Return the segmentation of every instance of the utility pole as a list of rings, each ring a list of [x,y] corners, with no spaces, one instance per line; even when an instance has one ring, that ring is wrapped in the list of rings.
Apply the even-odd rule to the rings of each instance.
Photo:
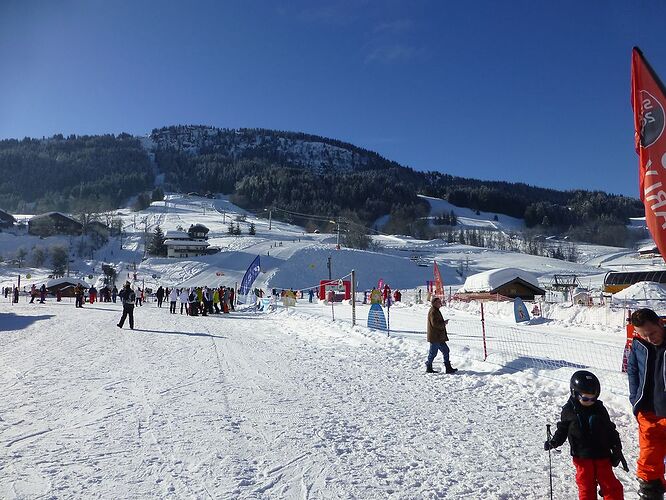
[[[355,326],[356,322],[356,315],[355,300],[356,288],[355,271],[356,270],[352,269],[351,274],[351,291],[352,319],[352,326]]]
[[[143,257],[145,258],[147,251],[147,244],[148,236],[147,238],[148,233],[147,229],[148,223],[148,219],[147,216],[144,220],[144,248]]]
[[[273,210],[269,209],[269,228],[267,229],[271,230],[272,228],[272,211]]]
[[[336,247],[339,251],[340,247],[340,219],[341,218],[337,217],[337,240]]]
[[[329,279],[330,281],[332,278],[332,269],[331,260],[331,256],[328,257],[327,265],[328,269]]]

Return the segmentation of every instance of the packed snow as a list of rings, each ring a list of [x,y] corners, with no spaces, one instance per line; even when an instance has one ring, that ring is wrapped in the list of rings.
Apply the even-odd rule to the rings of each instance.
[[[628,309],[624,301],[608,301],[598,292],[606,271],[663,267],[663,263],[640,261],[633,250],[580,244],[578,262],[395,236],[376,236],[372,251],[335,250],[336,235],[307,233],[301,228],[239,209],[224,197],[213,199],[171,194],[140,213],[120,211],[125,234],[121,245],[116,237],[92,253],[71,258],[71,278],[101,286],[103,263],[115,265],[121,283],[128,279],[136,286],[235,286],[258,254],[262,269],[254,287],[309,289],[328,277],[341,278],[355,270],[359,293],[354,327],[350,303],[310,304],[306,296],[294,307],[261,312],[247,306],[228,315],[201,317],[174,315],[150,302],[136,309],[136,329],[117,329],[121,304],[99,303],[76,309],[70,299],[30,305],[24,295],[17,305],[3,298],[0,307],[0,498],[439,498],[502,499],[547,498],[549,456],[542,450],[546,423],[555,424],[568,395],[568,379],[578,367],[588,366],[601,377],[603,400],[620,431],[628,461],[636,463],[637,437],[621,366]],[[528,304],[539,311],[527,325],[514,324],[512,303],[484,303],[486,338],[482,337],[479,302],[447,302],[444,313],[449,322],[453,364],[461,370],[455,376],[423,374],[426,350],[425,319],[427,312],[425,281],[433,279],[432,261],[438,261],[448,297],[476,274],[508,267],[519,270],[521,278],[546,288],[556,274],[577,274],[582,285],[593,290],[594,307],[569,302]],[[0,233],[0,286],[12,286],[21,276],[21,289],[48,282],[48,266],[18,267],[8,261],[17,249],[77,243],[70,237],[37,238],[18,230]],[[144,257],[145,232],[185,230],[198,222],[210,229],[208,243],[221,249],[218,254],[181,259]],[[387,310],[389,333],[365,328],[369,305],[361,303],[364,291],[377,285],[380,279],[403,292],[403,300]],[[575,498],[574,470],[566,446],[552,456],[556,498]],[[632,473],[617,472],[628,497],[636,492]],[[226,230],[230,222],[241,225],[243,236],[230,236]],[[662,299],[652,287],[636,293]],[[487,286],[502,273],[485,273]],[[256,236],[246,234],[250,223],[256,226]],[[652,303],[663,314],[663,302]]]
[[[643,281],[634,284],[614,294],[614,299],[627,300],[652,300],[661,301],[666,300],[666,289],[662,284],[653,282],[647,282]]]
[[[546,422],[554,423],[568,395],[568,386],[533,369],[516,370],[477,360],[456,331],[470,321],[466,313],[449,312],[453,363],[461,370],[454,376],[424,374],[425,337],[397,332],[390,337],[326,317],[321,305],[268,314],[239,311],[225,317],[172,315],[150,303],[136,309],[136,329],[117,329],[121,305],[105,302],[75,309],[73,303],[48,301],[46,305],[2,302],[0,344],[2,397],[0,401],[1,498],[360,498],[466,498],[505,499],[544,498],[548,480],[547,455],[542,451]],[[603,398],[621,432],[629,461],[636,458],[635,432],[627,399],[607,392]],[[559,499],[575,495],[572,466],[566,450],[554,456],[555,493]],[[422,307],[415,321],[402,330],[422,331],[426,308]],[[549,336],[552,347],[565,351],[570,338]],[[634,486],[629,474],[619,475],[629,492]]]

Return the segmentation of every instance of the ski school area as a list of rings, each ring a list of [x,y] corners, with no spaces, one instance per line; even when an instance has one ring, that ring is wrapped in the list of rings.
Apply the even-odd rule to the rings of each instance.
[[[568,380],[573,372],[586,367],[601,379],[601,398],[618,428],[631,469],[637,457],[637,429],[627,397],[626,376],[622,371],[625,309],[585,317],[585,307],[541,303],[541,315],[516,324],[513,302],[449,300],[441,310],[448,323],[452,364],[460,370],[455,375],[425,374],[427,288],[403,290],[401,300],[387,308],[362,291],[350,302],[346,276],[319,285],[325,299],[293,296],[253,298],[230,314],[201,317],[174,314],[150,301],[135,309],[134,330],[116,328],[122,305],[103,301],[76,309],[72,301],[49,298],[45,304],[0,301],[0,497],[6,498],[448,498],[502,499],[549,498],[549,454],[543,451],[547,423],[554,425],[569,394]],[[573,467],[567,444],[551,455],[554,498],[577,497]],[[636,491],[634,475],[615,469],[628,495]]]

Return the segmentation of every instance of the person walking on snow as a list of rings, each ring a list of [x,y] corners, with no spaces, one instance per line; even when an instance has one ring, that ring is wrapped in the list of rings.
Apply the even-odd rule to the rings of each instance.
[[[74,290],[75,296],[75,307],[77,308],[81,308],[83,307],[84,297],[84,291],[83,287],[81,283],[78,283],[75,288]]]
[[[666,370],[666,337],[664,328],[658,315],[651,309],[643,308],[635,311],[630,318],[637,336],[633,340],[627,364],[627,371],[629,386],[629,398],[638,424],[639,440],[639,455],[637,463],[637,476],[639,484],[639,498],[646,500],[663,499],[666,481],[664,460],[666,456],[666,381],[663,374]]]
[[[576,481],[579,493],[579,500],[597,500],[597,483],[605,500],[624,500],[623,487],[614,474],[613,468],[622,463],[624,470],[629,470],[622,452],[622,445],[616,428],[603,404],[598,398],[601,390],[598,378],[589,371],[581,370],[574,373],[570,381],[570,398],[562,408],[560,420],[557,424],[557,429],[552,438],[544,443],[545,451],[561,446],[568,437],[576,473]]]
[[[163,287],[160,285],[157,290],[156,292],[157,304],[158,308],[161,308],[164,297],[165,292]]]
[[[174,288],[170,290],[168,300],[169,298],[170,306],[170,313],[172,314],[176,314],[176,305],[178,298],[178,294],[177,290]]]
[[[445,369],[447,374],[452,374],[459,371],[451,366],[449,356],[450,350],[446,343],[449,339],[448,338],[446,327],[448,320],[444,320],[439,309],[442,305],[441,300],[436,296],[432,301],[427,320],[427,340],[430,344],[429,352],[426,364],[426,373],[435,373],[433,366],[433,362],[438,352],[441,351],[444,359]]]
[[[185,309],[185,314],[189,316],[188,301],[188,297],[189,295],[186,288],[182,288],[179,295],[180,308],[180,312],[181,316],[183,313],[183,309]]]
[[[119,323],[116,325],[120,328],[122,328],[126,318],[129,317],[129,321],[130,329],[134,329],[134,310],[136,298],[136,294],[131,288],[129,281],[127,281],[121,293],[122,302],[123,308],[123,313]]]

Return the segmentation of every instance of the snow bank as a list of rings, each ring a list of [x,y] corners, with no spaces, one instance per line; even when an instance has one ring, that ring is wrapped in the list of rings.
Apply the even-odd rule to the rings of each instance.
[[[612,297],[623,300],[666,300],[666,288],[658,283],[645,281],[643,282],[639,282],[617,293]]]
[[[500,268],[479,273],[468,277],[460,291],[466,293],[489,292],[514,279],[519,278],[531,284],[536,287],[540,287],[538,280],[532,273],[515,268]]]

